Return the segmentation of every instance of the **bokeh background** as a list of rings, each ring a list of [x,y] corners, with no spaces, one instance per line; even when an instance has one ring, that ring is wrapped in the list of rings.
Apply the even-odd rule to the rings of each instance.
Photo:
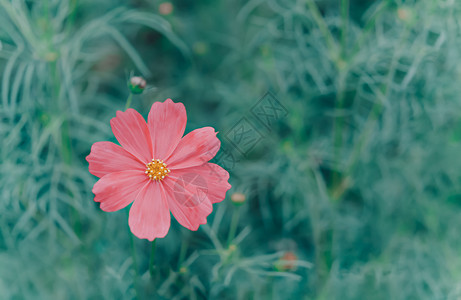
[[[461,31],[461,3],[455,0],[336,0],[166,1],[129,0],[0,0],[0,299],[461,299]],[[150,242],[132,237],[127,224],[127,210],[105,214],[94,201],[91,189],[97,178],[89,174],[86,158],[94,141],[115,140],[108,121],[124,108],[130,91],[126,85],[132,75],[143,76],[149,84],[142,94],[134,96],[131,106],[146,116],[152,103],[170,98],[184,103],[188,113],[187,132],[199,127],[212,126],[218,130],[223,147],[214,161],[230,171],[232,188],[197,232],[187,231],[174,220],[167,238],[157,240],[154,269],[149,273]],[[245,200],[240,206],[234,205],[233,200]]]

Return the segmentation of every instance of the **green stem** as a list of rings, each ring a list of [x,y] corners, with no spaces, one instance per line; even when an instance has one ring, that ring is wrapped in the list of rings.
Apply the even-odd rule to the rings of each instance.
[[[125,109],[126,111],[129,107],[130,108],[133,96],[133,95],[131,92],[128,97],[126,102]]]
[[[360,34],[353,46],[351,46],[350,56],[348,56],[352,59],[356,58],[355,57],[359,52],[367,38],[373,31],[377,18],[383,14],[386,10],[387,7],[390,3],[390,1],[385,1],[380,3],[370,18],[364,26],[363,29]]]
[[[343,58],[347,57],[346,56],[347,44],[347,33],[348,29],[349,13],[349,0],[341,0],[341,17],[342,21],[341,38],[341,45]]]
[[[351,175],[354,171],[357,163],[360,157],[360,154],[364,145],[366,144],[368,139],[371,135],[374,128],[374,125],[383,110],[384,107],[381,101],[376,101],[372,108],[371,112],[366,121],[364,127],[363,125],[364,130],[360,135],[357,142],[352,151],[350,161],[347,167],[347,173]]]
[[[59,65],[57,61],[52,61],[49,65],[52,83],[51,89],[53,104],[51,107],[51,112],[54,116],[59,112],[66,111],[63,97],[61,97],[61,79]],[[65,113],[60,132],[61,138],[61,151],[62,161],[70,168],[72,168],[73,161],[72,144],[70,124],[69,119],[69,115]],[[70,221],[75,234],[79,237],[81,237],[81,216],[79,211],[75,207],[69,206]],[[67,193],[72,199],[73,194],[67,189]],[[70,177],[70,174],[65,176]],[[67,179],[71,181],[71,178]]]
[[[154,239],[151,244],[151,250],[149,264],[149,272],[152,279],[153,279],[154,275],[154,271],[155,267],[154,263],[156,248],[156,239]]]
[[[232,217],[231,223],[230,225],[230,229],[227,242],[227,246],[230,246],[231,241],[235,238],[235,236],[238,224],[240,212],[239,206],[238,208],[237,206],[234,210]]]
[[[178,265],[178,272],[182,266],[183,261],[184,262],[186,255],[188,246],[188,242],[186,241],[184,241],[181,245],[180,256],[179,254]]]
[[[327,24],[322,16],[320,11],[318,7],[315,3],[314,0],[307,0],[307,5],[319,29],[326,40],[328,48],[332,52],[337,49],[337,45],[333,36],[328,28]],[[332,54],[334,53],[329,53]]]
[[[344,120],[343,116],[339,115],[334,119],[333,132],[333,137],[334,141],[333,145],[334,149],[334,155],[335,163],[339,166],[340,164],[342,152],[341,150],[343,141],[343,128]],[[340,113],[342,113],[344,103],[345,89],[345,78],[346,76],[345,71],[340,70],[339,77],[337,98],[336,101],[336,110]],[[333,173],[331,189],[331,195],[335,195],[335,191],[341,184],[341,177],[337,167],[334,173]],[[339,198],[332,197],[335,202]]]
[[[136,299],[141,299],[139,295],[138,286],[138,282],[139,274],[137,261],[135,245],[134,235],[130,233],[130,242],[132,255],[133,263],[133,267],[135,274],[134,283],[134,287],[136,295]]]
[[[70,8],[69,10],[70,12],[67,20],[66,27],[67,32],[70,33],[75,22],[77,10],[77,0],[70,0]]]

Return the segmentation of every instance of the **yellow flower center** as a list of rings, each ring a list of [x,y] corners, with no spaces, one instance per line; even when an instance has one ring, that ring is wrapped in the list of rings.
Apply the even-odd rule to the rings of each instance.
[[[170,172],[163,160],[156,159],[152,159],[152,162],[150,162],[146,164],[147,170],[146,168],[145,174],[150,178],[148,179],[159,181],[163,180]]]

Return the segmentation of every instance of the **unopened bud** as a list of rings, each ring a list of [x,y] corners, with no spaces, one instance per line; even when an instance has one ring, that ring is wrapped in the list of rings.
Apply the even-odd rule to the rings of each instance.
[[[207,53],[208,51],[208,47],[206,43],[200,41],[195,43],[194,42],[193,49],[194,53],[198,54],[199,55],[203,55]]]
[[[246,198],[245,194],[236,192],[238,193],[233,193],[231,196],[231,200],[233,204],[239,206],[243,204],[246,200]]]
[[[226,251],[225,249],[224,253],[225,261],[232,261],[232,258],[237,256],[237,246],[234,244],[230,244],[227,249]]]
[[[159,13],[163,15],[168,15],[172,13],[173,11],[173,4],[169,2],[164,2],[159,5]]]
[[[44,55],[44,59],[49,62],[53,62],[57,60],[58,58],[58,53],[56,52],[50,51],[52,52],[48,52]]]
[[[281,272],[286,271],[294,271],[296,270],[296,266],[295,262],[299,259],[298,258],[293,252],[289,251],[288,250],[274,265],[274,266],[276,270]]]
[[[146,82],[144,78],[137,76],[133,76],[135,77],[131,77],[131,78],[128,85],[132,94],[141,94],[145,88],[146,86]]]
[[[408,23],[412,23],[414,20],[415,15],[409,7],[402,7],[397,9],[397,15],[399,19],[403,21]]]

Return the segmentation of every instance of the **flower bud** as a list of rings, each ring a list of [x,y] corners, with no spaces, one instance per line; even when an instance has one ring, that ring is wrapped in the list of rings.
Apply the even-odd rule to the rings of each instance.
[[[48,62],[54,62],[58,59],[58,55],[59,56],[57,52],[50,51],[45,54],[44,55],[44,59]]]
[[[208,51],[208,47],[206,43],[199,41],[195,43],[194,42],[193,49],[194,53],[196,53],[198,55],[205,55]]]
[[[132,94],[141,94],[145,88],[146,86],[146,82],[144,78],[137,76],[133,76],[135,77],[131,77],[128,85],[130,90]]]
[[[408,20],[409,16],[409,11],[407,9],[403,8],[399,8],[397,11],[398,18],[404,21]]]
[[[296,270],[296,266],[295,262],[299,259],[298,258],[293,252],[289,251],[288,251],[276,262],[275,262],[274,266],[276,270],[281,272],[288,271],[294,271]]]
[[[246,200],[246,198],[245,194],[236,192],[231,195],[231,200],[234,205],[239,206],[243,204]]]
[[[228,248],[229,252],[231,253],[236,251],[237,247],[235,244],[230,244]]]
[[[404,22],[408,24],[410,24],[414,23],[416,19],[416,15],[415,14],[411,9],[410,7],[402,6],[397,9],[397,17]]]
[[[159,13],[163,15],[168,15],[172,13],[173,11],[173,4],[169,2],[164,2],[159,5]]]

